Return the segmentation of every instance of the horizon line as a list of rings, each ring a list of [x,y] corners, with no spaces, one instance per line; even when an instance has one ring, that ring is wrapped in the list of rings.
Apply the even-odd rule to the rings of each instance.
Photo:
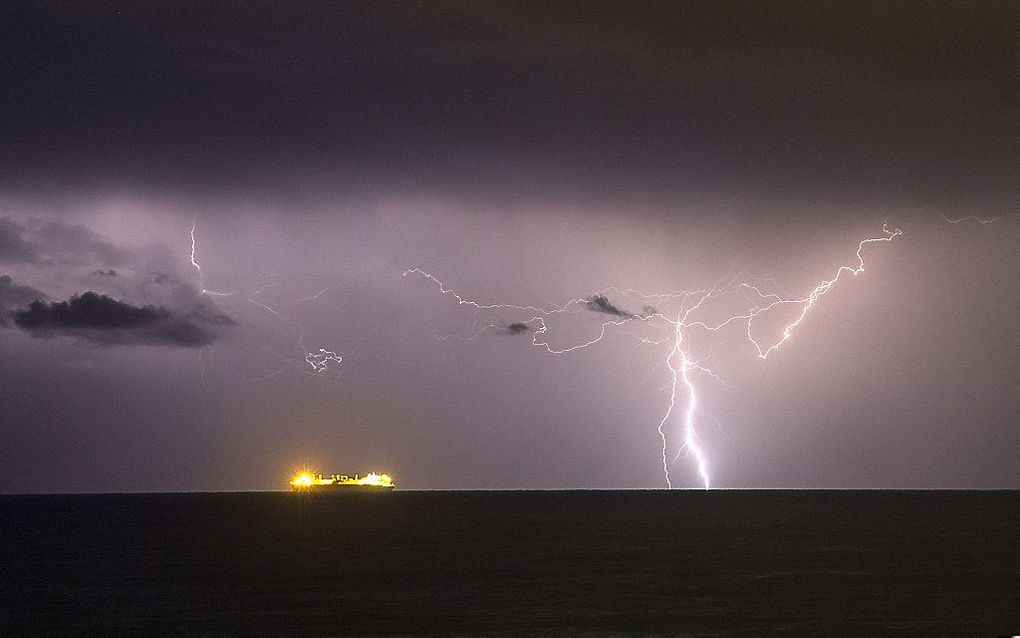
[[[663,492],[703,493],[718,492],[1020,492],[1020,487],[747,487],[711,488],[696,487],[668,488],[635,487],[609,488],[562,487],[558,488],[396,488],[395,493],[448,492]],[[288,489],[256,490],[163,490],[141,491],[94,491],[72,492],[0,492],[0,498],[22,496],[79,496],[154,495],[215,494],[285,494],[293,492]]]

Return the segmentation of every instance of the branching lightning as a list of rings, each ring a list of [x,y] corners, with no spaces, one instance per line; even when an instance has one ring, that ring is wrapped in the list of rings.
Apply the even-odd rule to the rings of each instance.
[[[322,373],[328,371],[331,363],[339,364],[343,361],[342,357],[335,352],[327,350],[323,348],[319,348],[317,352],[306,352],[305,360],[312,368],[317,373]]]
[[[328,371],[332,365],[341,363],[344,359],[334,351],[321,348],[309,350],[305,345],[303,337],[298,337],[297,341],[301,349],[303,362],[312,368],[310,373],[305,369],[301,370],[307,374],[320,374]],[[224,297],[234,296],[235,292],[219,292],[210,290],[205,287],[203,272],[197,258],[197,243],[196,239],[197,223],[197,216],[194,216],[190,231],[191,247],[190,262],[198,274],[201,295]],[[277,310],[256,298],[264,291],[274,284],[266,283],[259,287],[246,297],[247,301],[273,315],[282,322],[289,324],[288,320]],[[284,366],[268,376],[272,377],[296,363],[294,359],[280,358]],[[315,294],[296,301],[310,301],[316,299],[325,293],[324,289]],[[201,378],[205,386],[205,364],[200,351],[200,362],[202,369]]]
[[[756,277],[744,272],[733,274],[709,288],[650,294],[630,288],[606,288],[591,296],[571,299],[562,305],[551,308],[500,302],[486,303],[464,298],[427,271],[417,268],[404,271],[402,275],[417,275],[435,284],[442,295],[453,297],[459,306],[467,306],[480,311],[502,310],[529,313],[530,317],[507,324],[491,323],[464,340],[470,342],[490,330],[513,335],[530,332],[532,344],[556,355],[566,354],[598,344],[614,328],[637,321],[653,329],[669,329],[669,337],[661,339],[638,338],[642,344],[670,344],[665,360],[670,376],[669,402],[657,428],[661,441],[662,470],[667,488],[674,487],[670,476],[669,443],[669,425],[679,401],[683,400],[685,407],[680,425],[680,443],[674,463],[684,451],[692,456],[697,474],[706,489],[711,485],[708,459],[697,430],[700,403],[695,381],[696,373],[702,373],[718,382],[723,380],[708,367],[709,354],[697,359],[692,350],[691,337],[698,332],[704,334],[719,333],[729,326],[740,326],[760,360],[765,360],[787,343],[821,298],[843,278],[857,276],[865,271],[864,248],[870,244],[892,241],[903,232],[884,223],[881,235],[860,240],[855,251],[856,263],[839,267],[831,278],[824,280],[803,296],[789,297],[782,293],[771,277]],[[556,315],[586,311],[612,315],[603,322],[596,336],[571,345],[553,346],[549,340],[549,321]],[[793,320],[784,326],[779,337],[769,343],[754,336],[754,322],[773,310],[786,307],[799,309]],[[713,322],[701,316],[713,302],[724,298],[742,300],[747,309]],[[638,297],[646,302],[642,314],[627,313],[608,300],[608,294]],[[669,305],[679,305],[678,310],[668,315],[661,309]]]
[[[883,235],[879,237],[865,239],[860,242],[856,252],[857,266],[841,266],[833,278],[822,282],[805,297],[801,299],[789,300],[778,298],[763,308],[752,313],[748,318],[748,337],[755,346],[761,359],[765,359],[789,340],[794,329],[799,326],[820,297],[829,291],[840,279],[843,275],[848,273],[855,277],[865,271],[865,264],[862,252],[865,246],[870,243],[891,241],[903,233],[898,229],[890,229],[886,223],[882,227]],[[751,335],[751,323],[756,316],[780,304],[802,305],[802,309],[796,320],[786,326],[779,341],[763,350],[761,346]],[[755,292],[764,298],[768,297],[755,287]]]

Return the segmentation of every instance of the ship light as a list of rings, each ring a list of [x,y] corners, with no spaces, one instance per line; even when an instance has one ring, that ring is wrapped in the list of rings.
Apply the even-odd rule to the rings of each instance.
[[[303,473],[296,476],[291,482],[292,485],[299,487],[308,487],[312,486],[314,480],[311,474],[307,473]]]
[[[392,477],[387,474],[382,474],[370,473],[356,481],[360,485],[387,486],[392,485]]]

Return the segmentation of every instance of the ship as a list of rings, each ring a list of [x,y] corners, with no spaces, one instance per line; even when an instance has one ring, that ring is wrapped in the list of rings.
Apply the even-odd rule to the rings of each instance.
[[[302,472],[294,477],[289,483],[293,492],[387,492],[393,490],[396,486],[389,474],[371,472],[363,476],[358,474],[351,475],[341,474],[332,474],[328,476],[318,473]]]

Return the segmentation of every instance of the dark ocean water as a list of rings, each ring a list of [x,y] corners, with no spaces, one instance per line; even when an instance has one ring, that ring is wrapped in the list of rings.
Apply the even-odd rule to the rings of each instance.
[[[642,633],[741,634],[762,632],[817,633],[999,634],[1020,633],[1020,492],[690,491],[398,492],[378,495],[298,495],[275,493],[31,496],[0,496],[0,631],[57,632],[213,633],[258,630],[301,633]]]

